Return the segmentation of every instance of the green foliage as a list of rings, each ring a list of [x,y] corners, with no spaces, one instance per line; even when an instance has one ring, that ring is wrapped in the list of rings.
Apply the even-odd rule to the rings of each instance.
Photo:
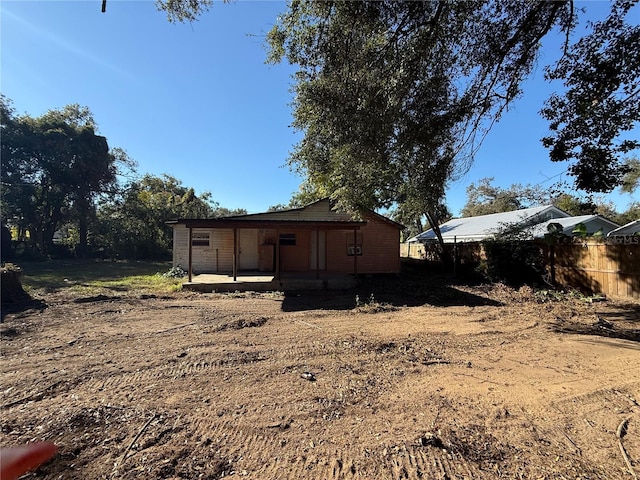
[[[113,188],[116,182],[117,159],[109,150],[106,138],[95,133],[96,125],[90,110],[75,104],[67,106],[60,110],[51,110],[37,119],[26,115],[18,117],[13,110],[8,99],[2,96],[2,211],[7,223],[17,229],[19,240],[27,241],[31,247],[41,254],[52,253],[54,233],[64,224],[72,224],[77,227],[78,237],[77,248],[80,255],[86,252],[89,225],[95,214],[95,201],[98,195]]]
[[[510,211],[544,205],[552,205],[573,216],[588,215],[599,215],[615,221],[617,214],[614,205],[603,198],[592,194],[588,195],[575,195],[560,191],[543,189],[539,186],[513,184],[508,188],[502,188],[492,185],[493,177],[481,179],[478,184],[472,183],[467,189],[467,201],[461,212],[463,217],[477,216]]]
[[[492,185],[494,177],[480,179],[478,184],[473,183],[467,187],[467,201],[461,212],[463,217],[469,217],[499,213],[517,210],[545,204],[550,202],[548,192],[537,186],[514,184],[507,189],[505,189]]]
[[[105,258],[155,259],[169,258],[172,243],[171,228],[166,225],[167,220],[179,218],[206,218],[247,214],[245,209],[226,209],[213,202],[209,191],[196,196],[194,189],[183,186],[179,180],[169,175],[160,177],[146,175],[123,186],[116,179],[124,170],[135,171],[135,162],[120,148],[109,149],[106,138],[95,134],[96,124],[89,109],[75,104],[59,110],[52,110],[37,118],[16,115],[9,100],[2,95],[0,105],[2,136],[2,188],[1,195],[3,244],[2,257],[20,255],[22,259],[30,258],[99,256]],[[16,232],[16,242],[11,242],[9,226]],[[54,241],[54,234],[62,234],[62,238]]]
[[[162,274],[163,277],[168,278],[183,278],[187,276],[188,276],[188,271],[183,268],[179,265],[174,267],[173,267],[166,272]]]
[[[210,202],[210,194],[206,192],[199,196],[190,188],[183,186],[179,180],[169,175],[158,177],[147,174],[140,179],[129,184],[115,200],[102,205],[98,212],[99,221],[94,239],[94,250],[102,252],[103,257],[114,258],[157,259],[170,258],[172,243],[172,230],[165,222],[179,218],[214,218],[218,210],[217,204]]]
[[[213,3],[213,0],[156,0],[156,7],[160,10],[164,10],[167,14],[167,18],[171,23],[188,21],[192,22],[198,19],[198,17],[209,10]]]
[[[535,243],[527,240],[525,233],[518,232],[483,241],[485,257],[478,268],[479,273],[492,282],[501,282],[511,286],[518,287],[525,285],[533,285],[541,282],[545,269],[545,260],[542,249]]]
[[[585,224],[584,223],[580,223],[576,225],[572,231],[572,235],[574,236],[583,237],[583,238],[587,236],[587,228]]]
[[[543,145],[549,149],[551,161],[570,161],[569,172],[574,178],[577,187],[588,192],[609,192],[622,183],[624,177],[630,170],[621,156],[640,146],[639,140],[625,138],[620,134],[632,130],[640,119],[640,26],[631,19],[638,14],[637,10],[631,13],[637,1],[617,0],[612,2],[609,16],[603,21],[590,24],[591,32],[572,45],[554,67],[546,69],[546,78],[550,80],[563,80],[566,91],[562,94],[554,94],[547,100],[541,113],[550,123],[551,134],[542,139]]]
[[[547,233],[545,233],[543,238],[546,243],[550,245],[556,245],[561,239],[565,237],[563,233],[563,228],[561,224],[553,222],[547,225]]]
[[[640,160],[636,157],[626,159],[625,165],[628,170],[622,179],[621,190],[626,193],[633,193],[637,189],[640,184]]]
[[[440,223],[439,212],[447,182],[466,171],[477,148],[491,125],[520,93],[520,85],[535,64],[540,41],[554,25],[570,26],[570,10],[565,2],[486,1],[482,2],[323,2],[307,0],[290,2],[288,9],[268,35],[269,61],[276,62],[284,58],[298,66],[294,88],[294,127],[304,132],[304,137],[294,150],[289,160],[291,166],[305,177],[308,186],[305,191],[331,197],[343,208],[354,209],[359,206],[382,208],[396,205],[411,224],[425,216],[434,229]]]
[[[577,300],[590,303],[606,300],[606,297],[600,294],[592,295],[587,295],[575,289],[564,290],[546,289],[535,290],[534,297],[538,303],[561,302],[572,301]]]
[[[624,225],[633,221],[640,219],[640,202],[634,202],[629,205],[626,211],[625,211],[611,218],[614,221],[620,225]]]

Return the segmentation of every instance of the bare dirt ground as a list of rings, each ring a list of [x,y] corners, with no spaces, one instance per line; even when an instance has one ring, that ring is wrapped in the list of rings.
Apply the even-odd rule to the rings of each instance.
[[[505,287],[449,286],[436,280],[431,285],[377,286],[371,304],[368,297],[374,287],[363,287],[358,293],[362,305],[356,309],[355,291],[282,295],[278,293],[211,294],[179,293],[163,297],[123,291],[88,297],[72,297],[67,292],[42,295],[40,307],[7,314],[1,327],[2,407],[0,445],[11,445],[37,440],[53,440],[60,448],[58,456],[25,478],[151,478],[214,479],[231,476],[259,479],[632,479],[640,470],[640,305],[572,299],[539,303],[530,289],[512,290]]]

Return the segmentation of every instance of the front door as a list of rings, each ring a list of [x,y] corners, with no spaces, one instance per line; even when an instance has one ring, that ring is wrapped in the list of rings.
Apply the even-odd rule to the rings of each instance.
[[[239,229],[239,242],[238,251],[239,255],[238,270],[258,270],[258,229]]]

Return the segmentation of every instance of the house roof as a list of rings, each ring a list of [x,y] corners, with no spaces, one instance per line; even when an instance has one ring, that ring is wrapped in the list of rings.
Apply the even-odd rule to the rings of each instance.
[[[559,233],[566,235],[571,235],[576,226],[581,223],[587,226],[587,231],[590,235],[601,229],[604,235],[610,230],[616,228],[617,224],[606,219],[598,215],[582,215],[563,218],[552,219],[535,225],[527,231],[533,238],[542,238],[549,231],[548,226],[552,223],[556,223],[561,225],[563,230]]]
[[[550,205],[507,212],[471,217],[453,219],[440,225],[440,229],[445,242],[459,241],[460,242],[479,241],[495,235],[510,226],[519,225],[533,225],[550,220],[570,217],[567,213]],[[409,239],[408,242],[424,242],[438,239],[431,228],[430,229]]]
[[[329,199],[323,199],[303,207],[277,211],[233,216],[210,219],[180,219],[166,222],[170,224],[183,224],[188,227],[197,228],[263,228],[267,225],[274,226],[290,226],[314,228],[337,228],[341,229],[358,228],[367,224],[365,217],[371,215],[381,219],[401,229],[405,227],[368,209],[363,209],[363,219],[358,219],[348,213],[335,210]]]
[[[631,235],[640,234],[640,219],[637,219],[609,232],[607,236],[626,235]]]

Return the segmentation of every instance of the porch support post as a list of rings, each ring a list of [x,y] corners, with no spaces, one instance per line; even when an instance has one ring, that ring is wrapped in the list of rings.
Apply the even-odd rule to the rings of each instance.
[[[237,238],[237,228],[234,227],[233,232],[233,263],[232,268],[233,278],[234,282],[237,281],[237,264],[238,254],[237,249],[238,251]]]
[[[188,282],[191,283],[192,281],[192,229],[190,226],[188,229]]]
[[[353,231],[354,235],[354,275],[358,276],[357,275],[358,273],[357,266],[357,256],[358,258],[357,249],[357,230],[355,227]]]
[[[319,239],[320,235],[319,234],[320,229],[321,228],[317,227],[315,232],[316,236],[316,279],[319,279],[319,274],[320,270],[319,265],[319,257],[320,259],[319,248],[320,248]]]
[[[277,229],[276,227],[276,240],[275,249],[276,255],[275,253],[276,258],[275,273],[275,279],[279,280],[280,278],[280,240],[279,236],[280,236],[278,227]]]

